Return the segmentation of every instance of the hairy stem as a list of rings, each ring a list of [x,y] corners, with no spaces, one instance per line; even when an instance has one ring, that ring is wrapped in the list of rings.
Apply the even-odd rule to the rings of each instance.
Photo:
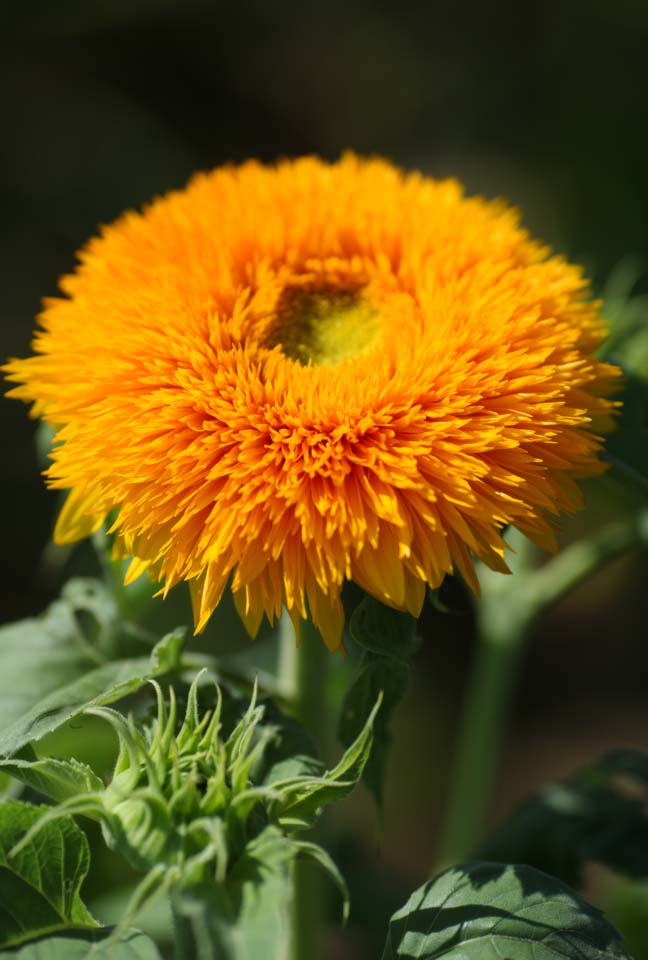
[[[329,655],[318,632],[309,620],[300,623],[300,642],[297,646],[291,621],[284,612],[280,625],[279,685],[296,718],[313,736],[321,730],[325,709],[325,683],[327,662]],[[323,909],[324,897],[318,873],[312,864],[297,860],[294,866],[294,892],[292,910],[292,923],[290,948],[286,955],[291,960],[319,960],[322,949]]]

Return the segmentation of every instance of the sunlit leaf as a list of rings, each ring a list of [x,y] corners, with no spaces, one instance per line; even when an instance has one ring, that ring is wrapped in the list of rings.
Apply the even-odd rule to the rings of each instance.
[[[150,679],[162,675],[177,664],[183,633],[176,631],[159,641],[149,657],[119,660],[108,663],[90,670],[67,683],[63,683],[47,695],[37,700],[32,707],[21,714],[0,732],[0,754],[11,755],[30,742],[38,740],[80,714],[88,707],[109,704],[137,691]]]
[[[568,960],[629,960],[617,932],[598,910],[579,897],[559,881],[530,867],[478,862],[449,870],[416,891],[402,909],[392,917],[382,960]]]
[[[282,826],[294,829],[302,829],[310,827],[317,821],[324,807],[343,798],[352,792],[362,775],[371,751],[374,721],[380,708],[382,696],[379,696],[355,741],[349,746],[336,766],[319,777],[313,777],[307,780],[297,777],[292,785],[289,781],[278,781],[273,784],[274,789],[280,791],[282,796],[274,805],[273,819]]]
[[[50,757],[38,758],[30,746],[25,746],[16,757],[6,760],[0,760],[0,770],[55,801],[60,802],[85,793],[103,789],[103,783],[88,765],[73,758],[65,760]]]
[[[39,939],[26,944],[17,950],[5,951],[0,949],[0,958],[8,960],[161,960],[161,956],[153,940],[144,934],[137,931],[127,931],[116,939],[111,938],[109,932],[101,931],[94,934],[70,931],[64,934],[59,934]]]

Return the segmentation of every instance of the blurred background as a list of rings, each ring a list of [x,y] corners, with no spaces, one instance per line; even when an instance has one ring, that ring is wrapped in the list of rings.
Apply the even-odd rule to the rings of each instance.
[[[505,197],[522,208],[527,226],[557,250],[585,265],[598,291],[630,263],[641,295],[648,282],[648,178],[646,174],[648,78],[648,5],[642,0],[549,0],[531,5],[505,0],[496,4],[330,0],[325,4],[240,0],[235,4],[204,0],[5,1],[1,6],[2,117],[0,357],[26,355],[40,299],[56,292],[57,276],[73,268],[75,251],[99,225],[169,189],[181,187],[194,171],[233,161],[314,153],[333,160],[346,149],[382,155],[437,177],[458,176],[470,192]],[[567,599],[537,628],[526,652],[491,819],[498,824],[534,787],[570,773],[612,746],[648,746],[648,652],[646,648],[645,555],[618,560]],[[473,644],[472,618],[460,596],[463,613],[448,618],[428,609],[421,624],[426,639],[416,660],[410,693],[397,714],[382,831],[372,815],[369,798],[361,795],[334,822],[335,856],[349,876],[354,908],[347,932],[331,932],[331,957],[374,957],[384,936],[384,919],[425,878],[434,858],[459,710]],[[0,481],[4,511],[0,611],[3,622],[40,612],[71,568],[84,573],[85,554],[59,560],[57,576],[41,574],[57,498],[42,486],[32,423],[19,403],[0,403],[4,455]],[[617,914],[638,956],[648,957],[648,894],[597,874],[593,894]],[[565,541],[591,529],[626,506],[621,492],[596,486],[585,514],[564,524]]]

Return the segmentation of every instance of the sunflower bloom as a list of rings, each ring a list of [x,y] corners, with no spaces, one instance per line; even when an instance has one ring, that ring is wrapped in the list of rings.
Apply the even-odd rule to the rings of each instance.
[[[309,612],[331,650],[340,645],[343,627],[341,585],[348,578],[388,605],[419,614],[427,586],[458,570],[477,592],[474,559],[507,573],[501,529],[511,523],[544,547],[551,547],[556,514],[582,506],[576,479],[601,472],[599,434],[608,424],[617,370],[592,356],[604,333],[582,272],[531,239],[505,204],[465,198],[458,183],[403,173],[388,163],[348,156],[331,166],[311,157],[267,167],[252,162],[196,176],[185,189],[157,200],[140,214],[129,212],[86,245],[75,273],[61,280],[62,298],[47,300],[34,343],[35,356],[8,364],[14,394],[57,429],[49,485],[70,491],[55,530],[57,542],[75,541],[99,528],[108,513],[115,511],[116,552],[132,558],[127,581],[145,572],[166,591],[180,581],[189,581],[197,631],[204,627],[229,582],[245,626],[254,635],[265,613],[272,621],[285,606],[295,621]]]

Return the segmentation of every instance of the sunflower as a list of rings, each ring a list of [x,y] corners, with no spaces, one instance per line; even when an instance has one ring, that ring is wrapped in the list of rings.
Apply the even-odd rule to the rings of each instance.
[[[61,280],[63,297],[46,301],[34,343],[35,356],[7,364],[8,377],[21,385],[11,390],[58,430],[48,477],[50,486],[70,491],[55,528],[56,542],[72,542],[95,531],[113,510],[116,553],[132,558],[126,582],[146,572],[165,592],[184,579],[190,586],[197,632],[205,626],[229,581],[240,616],[253,636],[265,613],[272,621],[285,607],[296,622],[309,612],[331,650],[341,644],[344,616],[339,593],[347,578],[390,606],[419,614],[426,591],[455,570],[478,592],[474,560],[507,573],[501,529],[511,523],[539,544],[551,548],[556,514],[582,506],[576,479],[601,472],[599,432],[607,426],[617,370],[592,356],[604,333],[581,271],[530,238],[506,204],[464,197],[460,184],[402,172],[387,162],[346,156],[332,165],[310,157],[266,167],[253,162],[198,175],[187,186],[104,228],[81,252],[78,269]]]

